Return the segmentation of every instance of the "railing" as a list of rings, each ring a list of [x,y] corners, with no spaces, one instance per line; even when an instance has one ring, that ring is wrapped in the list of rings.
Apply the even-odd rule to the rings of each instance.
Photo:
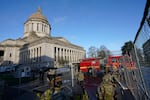
[[[135,65],[133,65],[137,68],[133,70],[130,70],[126,69],[125,74],[124,72],[125,76],[126,83],[129,88],[134,96],[136,100],[150,100],[150,78],[149,80],[150,72],[150,0],[147,0],[147,2],[145,8],[143,17],[139,28],[135,37],[134,43],[134,47],[132,51],[130,53],[132,57],[132,59]]]

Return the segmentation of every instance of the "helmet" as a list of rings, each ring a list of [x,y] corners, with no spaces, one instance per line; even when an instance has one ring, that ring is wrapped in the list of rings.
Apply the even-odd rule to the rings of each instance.
[[[103,82],[106,83],[108,83],[112,81],[111,76],[110,74],[106,74],[103,78]]]

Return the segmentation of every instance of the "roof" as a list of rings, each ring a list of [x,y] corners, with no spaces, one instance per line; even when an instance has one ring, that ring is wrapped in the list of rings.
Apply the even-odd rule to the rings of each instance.
[[[48,22],[46,17],[43,15],[41,10],[40,7],[38,7],[37,12],[32,14],[29,18],[28,20],[37,19],[41,19],[47,22]]]
[[[62,37],[51,37],[54,39],[60,40],[60,41],[71,44],[69,41]]]
[[[34,37],[36,38],[31,41],[32,36],[28,38],[23,38],[22,40],[27,42],[26,45],[25,43],[23,47],[25,48],[22,48],[22,49],[35,45],[42,43],[48,43],[52,44],[59,45],[72,48],[77,49],[75,48],[82,50],[84,50],[84,48],[71,43],[68,41],[67,43],[67,40],[65,38],[57,37],[52,38],[54,37],[42,37],[40,38],[36,37],[38,38]]]
[[[17,40],[11,39],[7,39],[5,40],[1,42],[0,41],[0,46],[3,47],[10,46],[11,47],[16,46],[20,46],[25,43],[19,39]]]

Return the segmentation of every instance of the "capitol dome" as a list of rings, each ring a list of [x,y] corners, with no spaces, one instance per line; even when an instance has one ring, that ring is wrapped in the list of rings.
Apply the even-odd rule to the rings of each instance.
[[[26,37],[30,36],[30,34],[34,32],[38,37],[46,37],[44,36],[49,37],[50,35],[51,27],[47,19],[42,13],[40,8],[38,8],[36,12],[31,15],[24,24],[24,36],[22,37]]]
[[[45,21],[48,22],[46,17],[42,14],[40,7],[37,9],[37,12],[32,14],[28,19],[29,20],[36,19],[40,19]]]

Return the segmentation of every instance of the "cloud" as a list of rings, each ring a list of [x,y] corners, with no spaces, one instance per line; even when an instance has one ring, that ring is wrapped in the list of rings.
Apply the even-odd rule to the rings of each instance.
[[[66,16],[61,16],[63,17],[58,17],[54,18],[54,22],[55,24],[64,22],[67,18]]]

